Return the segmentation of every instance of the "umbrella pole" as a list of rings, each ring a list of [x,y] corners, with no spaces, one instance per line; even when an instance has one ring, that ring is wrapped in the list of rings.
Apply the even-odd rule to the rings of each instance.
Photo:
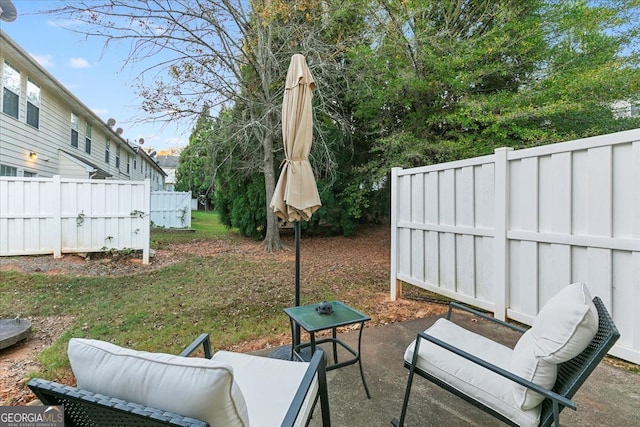
[[[301,230],[300,221],[295,221],[294,225],[295,237],[295,306],[300,306],[300,234]],[[298,345],[300,342],[300,330],[298,325],[296,324],[294,329],[294,345]]]
[[[300,306],[300,221],[296,221],[294,226],[295,232],[295,306]]]

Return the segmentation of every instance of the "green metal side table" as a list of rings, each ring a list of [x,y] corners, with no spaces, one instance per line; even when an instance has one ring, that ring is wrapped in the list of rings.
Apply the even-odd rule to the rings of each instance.
[[[301,306],[290,307],[283,310],[289,316],[293,340],[291,348],[291,360],[295,358],[305,361],[312,356],[316,349],[317,345],[324,343],[331,343],[333,348],[333,364],[326,366],[327,371],[358,363],[362,380],[367,397],[370,398],[370,393],[364,377],[361,359],[361,340],[365,322],[371,320],[370,317],[358,311],[339,301],[329,301],[334,311],[330,314],[319,314],[316,310],[318,303]],[[339,327],[360,323],[357,351],[338,338],[336,330]],[[295,330],[299,326],[310,334],[310,342],[297,342]],[[337,349],[339,345],[354,356],[353,358],[339,362]],[[328,329],[332,331],[331,337],[316,340],[315,333]],[[302,352],[306,348],[310,348],[311,354]]]

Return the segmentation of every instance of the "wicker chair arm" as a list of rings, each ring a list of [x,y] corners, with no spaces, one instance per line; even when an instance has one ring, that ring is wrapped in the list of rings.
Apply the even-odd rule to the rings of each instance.
[[[99,417],[101,412],[108,418],[115,412],[120,412],[123,417],[128,415],[126,423],[121,425],[138,426],[160,426],[209,427],[206,422],[174,413],[114,398],[46,380],[40,379],[32,379],[27,385],[44,405],[64,405],[66,416],[71,415],[74,419],[73,425],[83,426],[81,413],[91,413]],[[85,418],[85,422],[89,422],[89,418]]]
[[[312,387],[314,379],[317,375],[319,392],[318,396],[321,401],[322,421],[323,427],[330,427],[330,423],[329,406],[327,390],[324,353],[320,348],[314,354],[310,362],[309,367],[306,372],[283,421],[280,427],[292,427],[296,425],[297,419],[308,392]]]
[[[197,338],[182,351],[178,356],[187,357],[194,353],[200,345],[202,345],[205,359],[206,358],[211,360],[212,354],[211,344],[209,334],[203,333]]]

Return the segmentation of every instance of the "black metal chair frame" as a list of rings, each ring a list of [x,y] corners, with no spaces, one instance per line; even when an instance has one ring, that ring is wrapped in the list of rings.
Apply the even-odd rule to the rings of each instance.
[[[65,426],[72,427],[99,426],[103,427],[118,426],[126,427],[143,426],[155,427],[160,426],[208,427],[208,423],[204,421],[161,410],[72,387],[41,379],[34,379],[27,383],[29,387],[44,405],[63,405],[65,414]],[[329,404],[323,351],[319,350],[314,355],[283,421],[280,427],[293,427],[307,395],[313,384],[314,378],[317,374],[319,392],[313,404],[312,414],[319,397],[321,407],[322,423],[323,427],[330,427]],[[208,334],[202,334],[181,352],[180,356],[186,357],[192,354],[202,345],[205,358],[212,358],[210,339]]]
[[[513,426],[518,426],[514,422],[471,396],[462,392],[423,370],[417,367],[420,341],[425,340],[444,348],[481,366],[545,396],[542,406],[539,426],[546,427],[553,425],[560,427],[559,414],[566,406],[576,411],[577,405],[571,399],[618,339],[620,334],[606,308],[599,297],[594,297],[593,301],[599,314],[599,326],[596,335],[588,346],[582,353],[570,360],[558,365],[558,373],[556,381],[552,389],[548,390],[510,372],[485,361],[450,344],[422,332],[417,334],[416,344],[411,364],[405,361],[404,366],[410,370],[401,412],[400,419],[395,418],[390,422],[397,427],[404,425],[414,373],[449,391],[507,424]],[[526,329],[500,320],[460,304],[451,302],[446,318],[450,320],[454,308],[467,312],[524,334]]]

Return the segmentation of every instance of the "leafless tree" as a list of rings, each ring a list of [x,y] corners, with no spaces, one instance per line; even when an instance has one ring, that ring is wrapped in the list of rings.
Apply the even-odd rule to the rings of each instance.
[[[317,13],[327,4],[317,0],[294,2],[278,0],[258,0],[249,2],[242,0],[102,0],[68,1],[51,13],[73,23],[66,27],[87,37],[98,37],[104,40],[106,49],[128,47],[125,66],[136,64],[141,70],[134,85],[143,98],[142,109],[150,119],[170,121],[197,117],[206,101],[212,110],[239,105],[243,108],[242,119],[229,134],[233,144],[244,144],[256,153],[245,167],[252,172],[259,170],[264,174],[267,206],[275,188],[275,154],[282,150],[280,113],[283,85],[291,53],[301,53],[306,56],[313,73],[322,76],[336,75],[336,44],[324,44],[318,34],[322,29],[326,14],[318,13],[311,20],[308,13],[297,13],[315,7]],[[345,123],[331,99],[331,92],[338,89],[334,82],[330,82],[325,89],[318,81],[316,95],[319,107],[338,127]],[[331,152],[321,134],[316,133],[313,162],[320,173],[329,174],[336,168]],[[268,213],[265,247],[269,251],[281,248],[277,218],[266,205]],[[303,19],[292,19],[296,14]]]

